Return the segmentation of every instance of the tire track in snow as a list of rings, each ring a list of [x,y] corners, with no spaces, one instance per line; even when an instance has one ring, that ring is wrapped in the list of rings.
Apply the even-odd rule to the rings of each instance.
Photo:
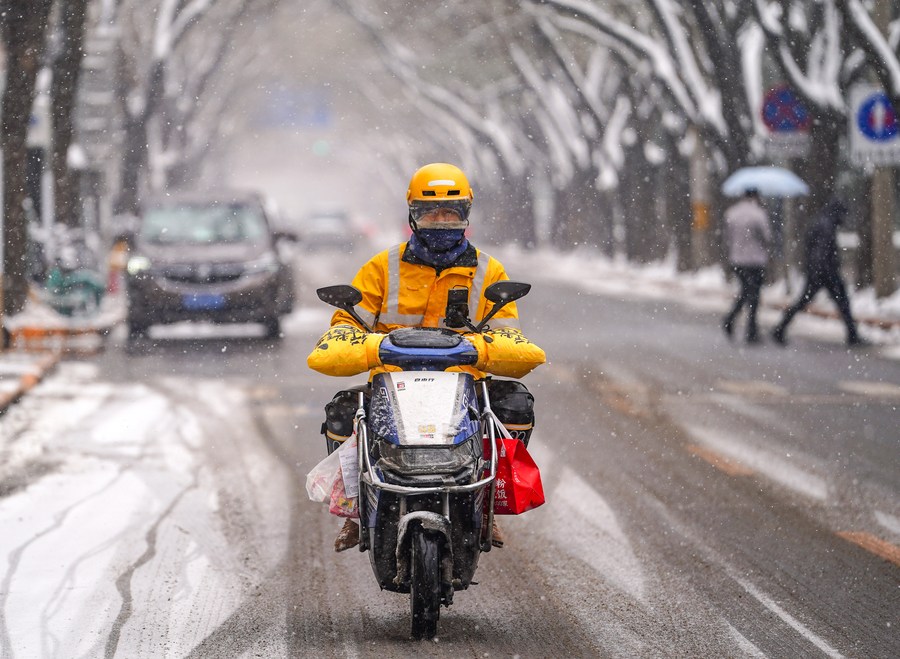
[[[110,659],[115,656],[122,629],[131,616],[133,608],[131,589],[132,577],[140,567],[152,560],[156,553],[156,544],[157,534],[160,526],[169,516],[188,492],[198,487],[198,482],[195,474],[194,481],[179,492],[157,518],[147,532],[145,536],[147,547],[143,554],[127,569],[116,580],[116,587],[122,599],[122,605],[118,614],[113,622],[111,630],[106,642],[105,657]]]

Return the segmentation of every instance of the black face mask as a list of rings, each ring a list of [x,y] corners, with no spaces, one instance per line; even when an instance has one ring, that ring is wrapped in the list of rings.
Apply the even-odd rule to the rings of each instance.
[[[448,266],[463,254],[468,246],[468,242],[462,229],[454,230],[438,230],[434,229],[424,230],[419,229],[414,231],[408,243],[410,249],[414,255],[426,263],[436,266]]]
[[[465,229],[418,229],[415,234],[426,248],[429,251],[438,254],[450,252],[464,240]]]

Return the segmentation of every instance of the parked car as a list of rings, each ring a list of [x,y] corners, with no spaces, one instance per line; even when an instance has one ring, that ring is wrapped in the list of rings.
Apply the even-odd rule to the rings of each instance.
[[[277,241],[296,237],[273,229],[260,196],[254,193],[221,192],[208,194],[169,195],[149,200],[140,211],[137,231],[125,237],[131,248],[126,270],[128,300],[127,323],[130,337],[142,336],[151,325],[190,320],[204,320],[223,323],[254,322],[264,324],[268,338],[280,338],[280,317],[292,311],[294,299],[293,269],[278,256]]]

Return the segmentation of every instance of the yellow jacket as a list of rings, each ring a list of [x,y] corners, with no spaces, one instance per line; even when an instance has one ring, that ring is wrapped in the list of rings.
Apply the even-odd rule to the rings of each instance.
[[[484,290],[492,283],[508,279],[501,263],[484,252],[470,246],[452,266],[439,270],[418,260],[402,243],[380,253],[364,264],[351,283],[362,292],[363,298],[355,310],[376,332],[370,335],[348,314],[340,310],[333,315],[330,328],[320,339],[308,359],[308,366],[327,375],[348,376],[371,370],[375,372],[398,369],[382,366],[377,356],[383,333],[402,327],[443,327],[448,295],[452,288],[462,287],[468,289],[469,317],[476,325],[494,306],[484,296]],[[475,368],[466,366],[450,369],[470,372],[476,377],[484,377],[485,371],[507,377],[520,377],[545,361],[544,352],[519,332],[516,303],[509,303],[489,321],[491,343],[485,342],[482,335],[467,334],[467,338],[478,348],[480,358]]]

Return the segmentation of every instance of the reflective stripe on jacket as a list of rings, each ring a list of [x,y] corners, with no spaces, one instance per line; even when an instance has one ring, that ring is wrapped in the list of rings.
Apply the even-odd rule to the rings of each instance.
[[[363,299],[356,308],[360,316],[377,332],[388,332],[396,328],[414,326],[443,328],[449,290],[461,287],[468,289],[469,318],[477,325],[493,305],[484,298],[484,290],[492,283],[508,279],[501,263],[484,252],[472,247],[453,265],[439,271],[431,266],[412,262],[404,257],[406,246],[404,242],[378,254],[360,268],[351,284],[363,293]],[[491,328],[518,328],[518,316],[515,303],[510,303],[488,322]],[[343,311],[337,311],[332,318],[331,325],[359,325],[356,321]]]

